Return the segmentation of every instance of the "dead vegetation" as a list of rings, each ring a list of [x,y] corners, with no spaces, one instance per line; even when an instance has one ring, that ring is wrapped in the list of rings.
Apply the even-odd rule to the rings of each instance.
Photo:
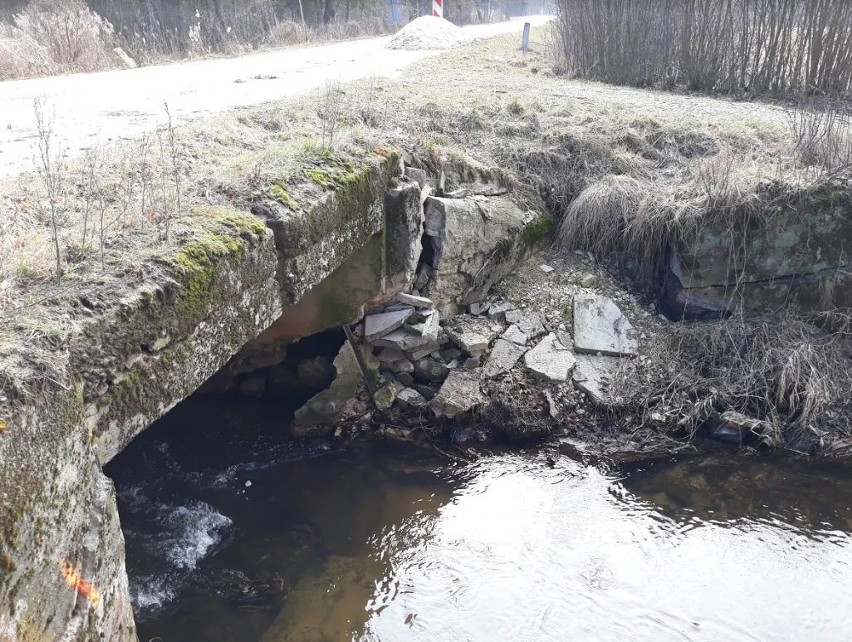
[[[573,75],[633,86],[670,88],[682,85],[692,90],[754,95],[760,94],[793,95],[814,93],[844,95],[852,87],[852,6],[845,0],[636,0],[558,0],[560,11],[558,23],[559,50],[565,70]]]
[[[678,428],[695,431],[714,413],[720,414],[731,410],[760,420],[755,438],[772,447],[788,447],[807,452],[824,447],[833,437],[852,435],[852,419],[842,409],[848,401],[848,392],[852,387],[852,342],[848,333],[827,331],[794,314],[782,313],[765,316],[738,317],[722,322],[699,322],[674,325],[668,330],[659,346],[659,363],[666,365],[666,387],[649,395],[648,413],[663,411],[678,419]]]
[[[0,21],[0,81],[26,77],[101,70],[120,66],[120,57],[112,49],[117,46],[113,26],[88,8],[82,0],[32,0],[23,11],[15,16],[11,24]]]

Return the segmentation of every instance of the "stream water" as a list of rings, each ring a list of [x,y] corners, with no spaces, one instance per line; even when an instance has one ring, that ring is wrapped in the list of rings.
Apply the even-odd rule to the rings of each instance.
[[[340,450],[323,441],[308,445],[286,439],[286,411],[266,403],[192,398],[142,435],[106,469],[116,482],[140,640],[303,642],[358,640],[488,641],[643,640],[848,640],[852,634],[852,469],[793,459],[742,457],[728,450],[681,460],[610,469],[561,454],[549,463],[544,451],[496,452],[469,464],[453,463],[433,452],[394,444],[361,442]]]

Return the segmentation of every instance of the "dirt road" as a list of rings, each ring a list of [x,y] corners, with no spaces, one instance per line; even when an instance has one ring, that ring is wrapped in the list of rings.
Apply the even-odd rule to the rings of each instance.
[[[135,69],[63,76],[0,83],[0,179],[7,179],[33,169],[35,130],[33,99],[42,98],[48,114],[54,117],[56,135],[71,159],[91,147],[118,139],[135,137],[166,121],[165,102],[176,122],[183,122],[232,109],[305,93],[329,81],[347,81],[370,76],[394,76],[409,65],[442,53],[437,51],[392,51],[385,48],[389,36],[303,48],[278,50],[226,59],[212,59]],[[521,31],[525,20],[539,25],[549,18],[538,16],[499,23],[464,27],[476,39]]]

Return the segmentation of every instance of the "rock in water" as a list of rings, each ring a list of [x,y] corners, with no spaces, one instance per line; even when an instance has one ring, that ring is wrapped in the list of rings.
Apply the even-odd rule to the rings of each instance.
[[[398,391],[396,386],[392,383],[390,383],[377,390],[373,396],[374,401],[377,409],[382,412],[385,412],[392,407],[397,397]]]
[[[635,355],[638,348],[632,325],[619,308],[611,299],[597,295],[581,294],[574,298],[574,339],[575,349],[579,352],[616,356]]]
[[[569,374],[576,364],[576,360],[572,352],[559,341],[555,333],[550,333],[542,339],[540,343],[524,355],[526,368],[530,371],[551,381],[558,382],[563,382],[567,381]]]

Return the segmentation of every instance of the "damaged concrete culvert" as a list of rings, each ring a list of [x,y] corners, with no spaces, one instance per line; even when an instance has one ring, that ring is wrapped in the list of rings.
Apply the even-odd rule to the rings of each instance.
[[[378,435],[425,443],[450,443],[454,456],[471,457],[471,446],[499,440],[526,441],[550,437],[591,444],[586,451],[623,461],[684,451],[700,433],[750,449],[772,448],[842,458],[852,455],[849,418],[848,277],[849,185],[839,177],[820,187],[763,186],[775,217],[735,220],[720,215],[637,246],[654,250],[638,257],[604,242],[598,228],[577,226],[574,245],[551,247],[555,229],[600,203],[633,204],[644,184],[604,176],[636,173],[642,178],[668,167],[691,177],[716,147],[700,135],[685,136],[663,109],[645,118],[635,93],[588,87],[553,106],[540,95],[496,96],[489,83],[485,99],[468,102],[468,80],[442,72],[442,85],[427,85],[427,77],[384,88],[388,105],[346,103],[355,122],[334,150],[304,139],[300,115],[271,108],[241,113],[180,147],[186,212],[170,221],[169,240],[146,218],[144,231],[128,227],[104,247],[100,272],[70,254],[60,289],[22,268],[29,304],[15,310],[0,334],[0,564],[0,638],[12,626],[18,639],[136,639],[114,491],[101,467],[160,416],[191,394],[235,395],[281,402],[296,413],[290,433],[301,438]],[[776,128],[739,124],[723,143],[780,148]],[[556,83],[533,52],[523,65],[500,67],[511,83],[520,74],[546,88]],[[738,106],[715,104],[714,127]],[[676,107],[693,110],[704,101],[675,97]],[[398,91],[417,103],[415,111],[399,108]],[[341,100],[350,101],[360,89],[348,87]],[[27,192],[17,203],[39,200]]]

